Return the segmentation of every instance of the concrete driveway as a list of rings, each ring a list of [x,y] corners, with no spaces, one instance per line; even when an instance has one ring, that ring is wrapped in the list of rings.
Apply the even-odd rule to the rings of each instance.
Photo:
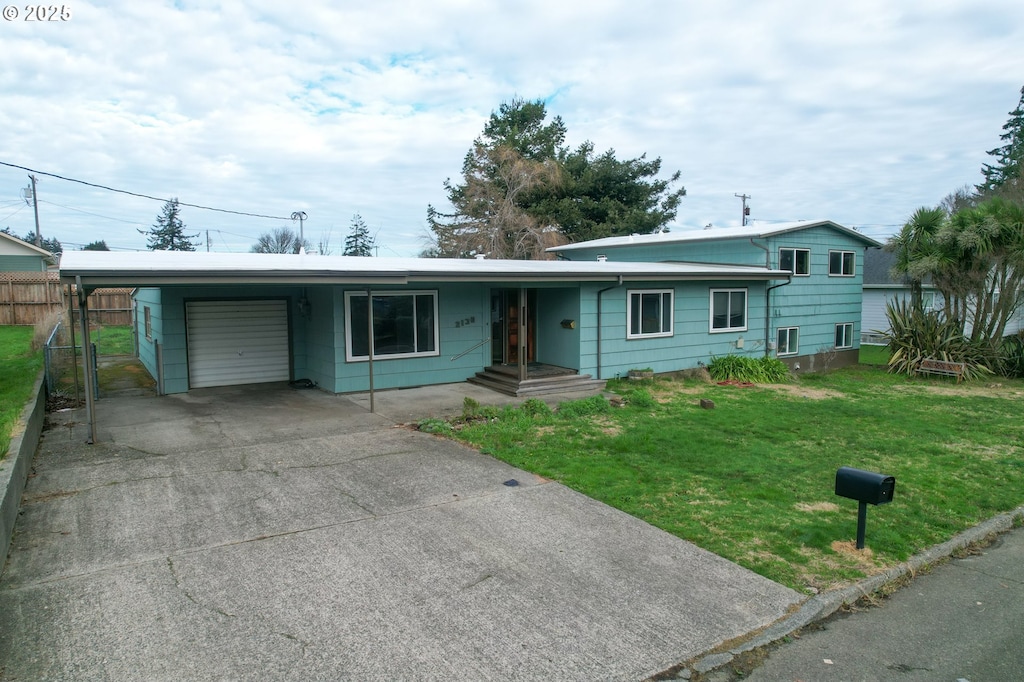
[[[476,387],[460,386],[378,393],[376,414],[366,410],[367,396],[344,397],[272,386],[208,389],[185,395],[107,397],[97,402],[100,443],[88,446],[82,412],[55,413],[39,450],[0,588],[0,680],[199,680],[226,679],[307,680],[639,680],[782,617],[800,595],[582,495],[458,445],[399,425],[415,416],[459,412],[465,394],[485,404],[510,400]]]

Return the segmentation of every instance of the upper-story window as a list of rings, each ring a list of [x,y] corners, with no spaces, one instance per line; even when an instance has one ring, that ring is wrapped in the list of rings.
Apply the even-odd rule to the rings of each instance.
[[[855,260],[855,251],[829,251],[829,276],[854,276]]]
[[[795,276],[806,276],[810,274],[810,250],[801,248],[781,248],[779,252],[779,269],[791,271]]]

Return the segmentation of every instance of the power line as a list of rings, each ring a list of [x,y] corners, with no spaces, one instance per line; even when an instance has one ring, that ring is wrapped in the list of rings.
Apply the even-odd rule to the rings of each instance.
[[[113,192],[166,203],[169,199],[152,196],[115,188],[33,169],[10,163],[0,161],[0,165],[18,169],[66,181],[80,184]],[[216,208],[178,201],[179,205],[198,209],[237,215],[278,220],[291,220],[287,217],[266,215]]]
[[[25,208],[27,207],[23,205],[23,206],[20,207],[15,211],[9,214],[3,218],[0,218],[0,221],[4,221],[11,217],[12,217],[18,213]]]
[[[49,204],[88,215],[103,218],[108,220],[126,223],[126,224],[137,225],[141,224],[140,221],[131,221],[94,213],[73,207],[68,206],[45,200],[40,200],[40,203]]]

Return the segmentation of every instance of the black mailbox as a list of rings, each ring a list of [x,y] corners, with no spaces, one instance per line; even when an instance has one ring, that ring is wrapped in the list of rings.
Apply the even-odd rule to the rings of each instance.
[[[891,502],[893,498],[895,485],[895,477],[849,467],[842,467],[836,471],[835,490],[836,495],[875,505]]]

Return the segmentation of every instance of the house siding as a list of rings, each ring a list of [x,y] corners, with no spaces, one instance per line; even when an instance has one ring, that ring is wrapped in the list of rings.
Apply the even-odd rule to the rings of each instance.
[[[655,372],[666,372],[695,367],[702,362],[706,363],[716,356],[732,354],[755,356],[764,353],[764,298],[766,286],[764,282],[707,281],[691,283],[653,282],[632,286],[628,284],[607,290],[601,300],[601,357],[598,363],[597,305],[599,285],[583,286],[581,321],[581,370],[603,380],[623,376],[631,369],[651,367]],[[672,336],[627,339],[627,296],[629,291],[637,289],[670,289],[674,292]],[[711,315],[710,292],[714,289],[745,289],[747,293],[747,329],[740,331],[710,332]]]
[[[0,254],[0,271],[5,272],[45,272],[47,268],[45,260],[39,256],[31,256]]]
[[[138,352],[140,361],[154,379],[159,382],[160,376],[156,348],[157,343],[162,343],[163,333],[163,322],[161,292],[160,288],[142,288],[136,290],[133,296],[136,338],[138,343]],[[150,313],[150,322],[151,338],[147,339],[145,321],[145,310],[148,306]]]
[[[680,357],[695,365],[697,361],[706,361],[712,355],[737,354],[766,354],[766,343],[774,345],[777,330],[782,327],[799,327],[799,352],[783,359],[792,366],[833,350],[836,324],[853,323],[853,351],[860,346],[864,244],[854,236],[823,225],[752,240],[748,238],[725,239],[703,242],[668,242],[663,244],[625,245],[608,248],[583,248],[562,253],[571,260],[595,259],[604,254],[609,260],[629,262],[652,261],[676,261],[768,266],[779,269],[780,248],[810,249],[810,275],[792,276],[790,283],[771,289],[767,336],[765,327],[764,286],[760,284],[719,283],[714,288],[748,287],[748,330],[741,334],[744,338],[744,349],[735,348],[736,338],[731,338],[726,344],[701,338],[693,332],[677,327],[676,336],[695,346],[693,350],[685,349]],[[829,251],[852,251],[855,255],[854,276],[829,276]],[[657,369],[667,363],[666,350],[655,345],[651,347],[654,363],[642,363]],[[680,297],[677,290],[677,309],[685,315],[687,308],[679,309],[681,299],[686,302],[688,295]],[[622,362],[611,362],[605,357],[603,367],[622,367]],[[784,284],[783,279],[772,284]]]

